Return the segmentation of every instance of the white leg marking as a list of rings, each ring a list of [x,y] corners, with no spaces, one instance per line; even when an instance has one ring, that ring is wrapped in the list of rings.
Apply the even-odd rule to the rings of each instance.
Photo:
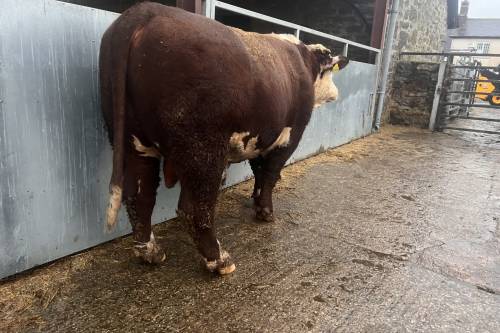
[[[219,259],[211,261],[209,261],[205,258],[204,258],[207,269],[211,272],[217,271],[220,275],[224,275],[231,274],[236,268],[235,264],[233,263],[232,263],[228,266],[225,265],[227,260],[231,258],[228,252],[222,249],[222,248],[219,241],[217,240],[219,247],[219,251],[220,255]]]
[[[137,137],[133,135],[133,141],[135,148],[140,154],[141,156],[146,157],[151,157],[159,159],[161,158],[161,155],[157,148],[153,147],[147,147],[143,145]]]
[[[154,258],[159,254],[161,250],[160,246],[156,242],[152,231],[150,235],[150,240],[145,243],[136,242],[138,243],[134,247],[134,254],[138,257],[143,259],[149,263],[153,263],[153,262],[157,263],[162,262],[167,258],[164,252],[160,258]]]

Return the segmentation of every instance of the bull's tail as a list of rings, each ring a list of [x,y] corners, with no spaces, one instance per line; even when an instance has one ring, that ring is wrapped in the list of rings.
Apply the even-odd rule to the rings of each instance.
[[[126,114],[125,110],[126,98],[126,76],[128,60],[128,56],[123,56],[128,54],[128,42],[127,45],[127,51],[123,52],[123,48],[118,45],[118,47],[111,47],[115,54],[112,56],[111,65],[112,117],[112,130],[113,136],[112,140],[113,146],[113,155],[112,174],[110,184],[110,194],[109,203],[107,208],[106,221],[106,226],[108,231],[112,231],[116,224],[119,210],[121,205],[124,173],[125,119]],[[113,42],[117,39],[112,39]]]
[[[126,82],[128,62],[130,47],[132,41],[138,29],[131,29],[128,34],[128,38],[115,37],[111,38],[111,71],[110,71],[112,103],[112,127],[113,159],[112,174],[110,184],[110,195],[106,218],[106,226],[108,231],[113,230],[117,222],[118,215],[121,205],[124,180],[125,138],[126,104]]]

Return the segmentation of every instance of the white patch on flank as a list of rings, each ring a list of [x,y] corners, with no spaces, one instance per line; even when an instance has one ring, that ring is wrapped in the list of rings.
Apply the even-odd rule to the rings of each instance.
[[[314,84],[315,103],[314,107],[317,107],[327,102],[337,100],[338,98],[338,89],[333,82],[333,71],[328,71],[323,74],[323,76],[319,75],[318,76]]]
[[[291,127],[285,127],[283,129],[278,137],[272,145],[265,149],[262,153],[263,157],[264,156],[276,148],[279,148],[288,146],[290,139]]]
[[[260,150],[256,148],[256,145],[258,140],[258,136],[253,138],[249,139],[246,146],[243,140],[251,134],[248,132],[243,132],[239,133],[235,132],[232,135],[229,141],[229,148],[228,161],[231,163],[235,163],[240,162],[244,160],[256,158],[260,154]]]
[[[280,34],[270,33],[272,34],[267,34],[268,36],[282,40],[290,42],[296,45],[302,44],[301,43],[301,41],[295,36],[291,34]]]
[[[140,154],[141,156],[146,157],[151,157],[159,159],[161,158],[161,155],[157,148],[153,147],[147,147],[143,145],[137,137],[133,135],[133,141],[135,148]]]
[[[114,185],[111,190],[111,194],[109,199],[109,203],[107,209],[107,223],[106,221],[107,230],[110,231],[115,227],[119,210],[121,205],[122,195],[122,189],[118,186]]]
[[[277,139],[267,148],[263,150],[256,148],[258,136],[249,139],[246,145],[243,140],[251,134],[249,132],[233,133],[229,141],[230,149],[228,155],[228,163],[237,163],[246,160],[255,158],[260,155],[264,156],[276,148],[286,147],[289,143],[290,137],[291,127],[284,127]]]

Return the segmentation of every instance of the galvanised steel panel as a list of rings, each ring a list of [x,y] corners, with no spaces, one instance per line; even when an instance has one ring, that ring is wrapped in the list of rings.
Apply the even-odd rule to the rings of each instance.
[[[316,154],[326,149],[339,146],[359,138],[369,135],[372,131],[373,116],[370,110],[372,93],[375,91],[376,65],[351,61],[347,67],[334,75],[334,81],[339,90],[339,100],[324,105],[314,110],[309,124],[297,149],[288,162],[289,164]],[[252,177],[251,170],[247,162],[231,166],[228,176],[228,183],[234,184]]]
[[[103,233],[103,222],[110,171],[110,152],[99,111],[98,82],[98,51],[101,34],[118,15],[106,12],[50,0],[2,0],[0,14],[0,83],[1,87],[0,138],[0,276],[6,276],[97,244],[128,232],[128,228],[123,217],[116,232],[110,235]]]
[[[122,210],[117,229],[111,234],[104,233],[103,220],[108,197],[108,185],[111,168],[111,152],[100,115],[98,89],[98,49],[101,35],[118,14],[49,0],[2,0],[0,18],[0,277],[4,277],[84,249],[128,233],[130,228]],[[297,160],[315,153],[318,149],[336,146],[370,133],[372,117],[369,113],[369,102],[375,76],[375,66],[353,62],[335,77],[342,99],[316,110],[302,142],[291,160]],[[154,216],[155,223],[174,217],[179,187],[170,190],[160,189]],[[231,167],[227,184],[233,184],[251,176],[248,165],[243,163]]]

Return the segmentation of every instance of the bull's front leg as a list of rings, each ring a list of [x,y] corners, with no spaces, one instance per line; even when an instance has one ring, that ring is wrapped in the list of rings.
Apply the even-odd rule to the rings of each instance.
[[[260,161],[260,166],[256,174],[254,170],[255,179],[255,183],[253,195],[254,201],[255,216],[258,220],[268,222],[274,221],[273,204],[273,200],[272,196],[273,190],[280,177],[281,170],[292,152],[288,153],[288,149],[280,149],[280,151],[273,152],[271,153]]]
[[[272,192],[276,184],[280,177],[281,168],[277,167],[271,170],[266,168],[262,172],[260,176],[262,178],[259,185],[256,177],[256,184],[253,195],[254,201],[254,207],[257,219],[262,221],[269,222],[274,221],[273,207],[272,196]],[[267,163],[263,164],[267,166]]]
[[[253,173],[254,175],[254,187],[252,195],[253,200],[255,205],[255,201],[260,195],[260,193],[262,189],[262,180],[263,162],[263,158],[260,156],[256,158],[249,160],[250,165]]]
[[[292,154],[296,147],[296,144],[271,151],[266,157],[260,157],[251,162],[251,166],[255,176],[255,183],[253,195],[254,201],[254,207],[257,219],[262,221],[269,222],[275,221],[274,220],[272,196],[272,192],[277,182],[280,178],[280,173],[286,162]]]

